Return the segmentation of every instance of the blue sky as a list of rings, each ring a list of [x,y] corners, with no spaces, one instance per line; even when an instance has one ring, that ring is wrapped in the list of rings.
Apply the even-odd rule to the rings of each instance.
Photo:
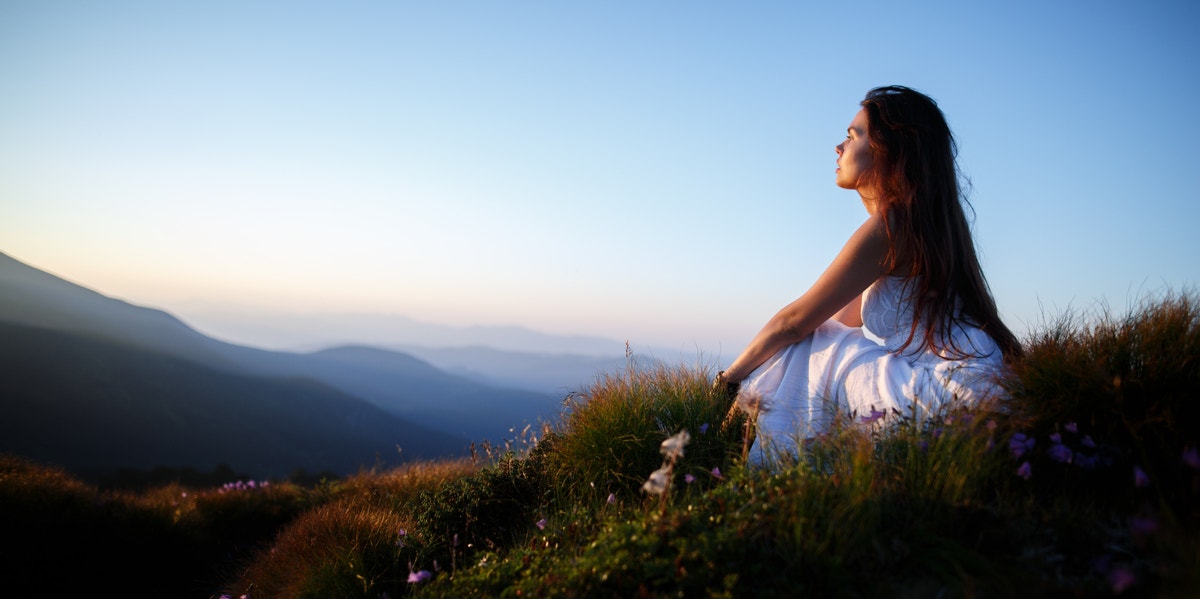
[[[98,291],[199,322],[217,313],[392,313],[436,323],[518,325],[552,333],[586,334],[731,358],[767,318],[814,281],[866,214],[855,194],[834,187],[835,146],[868,88],[893,83],[916,87],[938,100],[960,140],[960,166],[971,179],[977,244],[1002,313],[1020,333],[1068,309],[1126,308],[1130,300],[1200,281],[1200,171],[1197,159],[1200,38],[1193,32],[1200,10],[1194,2],[946,2],[821,4],[798,2],[0,2],[0,251]]]

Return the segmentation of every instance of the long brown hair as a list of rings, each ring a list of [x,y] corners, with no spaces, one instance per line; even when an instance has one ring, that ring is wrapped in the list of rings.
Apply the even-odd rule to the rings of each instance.
[[[953,340],[951,332],[959,319],[982,329],[995,341],[1006,358],[1021,354],[1020,342],[999,317],[998,310],[980,265],[963,205],[969,205],[961,190],[956,162],[957,144],[944,116],[934,99],[904,86],[885,86],[870,90],[861,104],[868,116],[869,140],[874,166],[867,175],[869,185],[879,194],[877,207],[882,212],[890,244],[886,265],[890,272],[907,278],[908,301],[913,303],[916,319],[902,350],[914,342],[918,321],[927,324],[922,344],[936,352],[940,350],[963,356],[970,353],[959,347],[939,347],[941,340]]]

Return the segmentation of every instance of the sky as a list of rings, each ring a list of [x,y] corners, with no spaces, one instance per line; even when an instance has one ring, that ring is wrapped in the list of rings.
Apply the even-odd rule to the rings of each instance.
[[[958,139],[981,259],[1003,317],[1021,335],[1069,311],[1125,310],[1147,296],[1192,288],[1200,279],[1200,168],[1196,167],[1200,120],[1193,106],[1200,93],[1200,4],[1193,2],[674,2],[334,2],[0,1],[0,252],[107,295],[168,311],[201,328],[248,315],[388,314],[447,325],[513,325],[553,334],[591,335],[731,359],[771,315],[811,286],[866,214],[856,194],[834,186],[835,150],[867,89],[883,84],[906,84],[937,99]],[[255,345],[226,327],[224,337]]]

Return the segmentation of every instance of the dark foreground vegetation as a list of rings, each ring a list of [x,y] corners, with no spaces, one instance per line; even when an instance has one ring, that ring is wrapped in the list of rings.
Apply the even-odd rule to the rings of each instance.
[[[218,488],[165,484],[138,491],[103,490],[54,468],[11,457],[0,460],[0,550],[5,596],[270,597],[800,597],[1196,597],[1200,586],[1200,305],[1194,293],[1160,297],[1124,317],[1105,314],[1065,317],[1030,336],[1007,384],[1007,400],[922,422],[903,414],[848,415],[845,426],[810,445],[800,459],[773,472],[743,468],[744,423],[721,426],[730,400],[710,392],[706,367],[630,368],[602,377],[586,392],[569,398],[560,421],[497,444],[481,444],[473,459],[408,465],[315,483],[234,481]]]

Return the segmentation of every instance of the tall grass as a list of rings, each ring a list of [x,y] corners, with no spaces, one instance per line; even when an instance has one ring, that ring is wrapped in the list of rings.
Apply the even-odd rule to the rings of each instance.
[[[878,427],[850,420],[804,448],[795,460],[770,470],[744,466],[742,428],[720,426],[732,399],[709,389],[710,371],[702,366],[643,366],[634,361],[568,398],[561,418],[515,443],[484,447],[477,460],[415,464],[304,488],[284,484],[220,491],[166,486],[140,495],[107,496],[61,472],[14,461],[0,462],[0,499],[10,525],[28,519],[23,541],[5,541],[3,559],[20,559],[17,548],[40,531],[50,535],[37,554],[62,571],[76,571],[79,554],[65,540],[85,520],[101,535],[123,530],[125,555],[139,556],[135,538],[170,548],[188,547],[210,566],[196,580],[222,580],[202,596],[295,597],[797,597],[1192,597],[1200,586],[1200,361],[1200,306],[1191,292],[1150,300],[1127,315],[1068,315],[1030,335],[1004,384],[1009,396],[999,404],[955,410],[932,420],[890,416]],[[662,444],[682,431],[689,433],[680,455]],[[237,548],[220,560],[193,547]],[[658,470],[661,485],[645,483]]]

